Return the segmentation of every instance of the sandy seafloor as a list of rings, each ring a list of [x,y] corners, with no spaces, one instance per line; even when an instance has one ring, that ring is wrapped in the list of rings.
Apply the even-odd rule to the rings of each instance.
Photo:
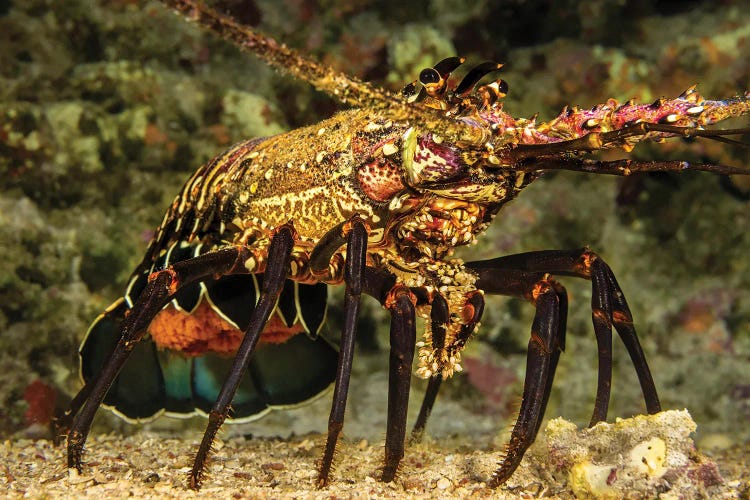
[[[334,482],[322,489],[315,489],[316,470],[314,465],[325,441],[325,435],[315,433],[288,439],[270,438],[233,438],[219,443],[203,488],[197,493],[186,488],[186,475],[200,435],[171,438],[148,433],[139,433],[128,437],[113,434],[95,436],[90,440],[83,474],[71,473],[63,465],[63,449],[45,441],[6,441],[0,448],[4,470],[0,479],[9,498],[364,498],[585,498],[595,495],[599,498],[747,498],[750,491],[750,445],[732,446],[703,455],[691,452],[692,463],[686,472],[654,480],[646,474],[638,475],[635,483],[620,490],[602,491],[574,485],[568,471],[553,470],[541,438],[507,484],[496,490],[488,489],[486,482],[498,461],[498,453],[474,447],[463,438],[434,440],[409,447],[397,479],[387,484],[377,481],[383,456],[380,442],[343,440],[339,445]],[[619,474],[627,474],[620,465],[617,469]]]

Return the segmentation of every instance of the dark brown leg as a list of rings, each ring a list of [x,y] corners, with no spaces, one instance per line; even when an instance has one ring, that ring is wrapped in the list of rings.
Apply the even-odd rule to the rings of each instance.
[[[420,442],[428,419],[433,407],[442,382],[442,373],[436,373],[429,379],[427,389],[416,421],[412,431],[411,442]],[[449,321],[449,312],[447,303],[444,297],[436,293],[432,298],[431,305],[431,322],[432,344],[435,349],[439,349],[443,348],[445,340],[445,328]]]
[[[411,439],[411,443],[418,443],[422,441],[427,421],[430,416],[443,380],[442,375],[438,373],[429,379],[424,398],[416,421],[412,430]]]
[[[597,344],[598,360],[598,370],[597,391],[593,413],[589,425],[592,426],[601,421],[606,421],[611,391],[612,367],[612,309],[611,290],[605,274],[601,272],[601,265],[594,265],[597,269],[591,274],[592,288],[592,297],[591,301],[592,317]]]
[[[483,279],[491,288],[494,274],[500,269],[513,269],[523,271],[541,273],[547,272],[592,280],[592,317],[598,345],[599,371],[596,401],[590,425],[606,419],[611,387],[611,329],[613,325],[627,348],[639,380],[648,412],[652,414],[659,412],[661,408],[654,382],[634,328],[632,316],[623,293],[610,268],[598,255],[586,248],[572,250],[544,251],[523,253],[479,262],[467,263],[467,267],[472,268],[480,274],[480,281],[478,287],[487,291]]]
[[[90,395],[94,384],[90,382],[85,384],[73,398],[69,404],[67,409],[61,414],[55,416],[52,424],[53,432],[53,441],[55,445],[60,445],[65,437],[67,436],[72,424],[73,420]],[[121,298],[104,311],[103,316],[111,316],[120,317],[124,316],[127,306],[123,297]]]
[[[347,243],[351,226],[355,220],[361,222],[361,218],[355,216],[352,220],[348,220],[340,223],[332,228],[324,234],[316,244],[310,255],[309,264],[313,274],[315,275],[327,272],[334,253]]]
[[[490,485],[494,487],[508,479],[519,465],[525,452],[534,440],[539,429],[549,397],[559,357],[565,342],[565,328],[567,320],[567,295],[565,289],[545,273],[483,267],[486,261],[476,263],[472,266],[481,278],[477,285],[487,293],[524,297],[531,301],[536,307],[536,313],[532,327],[528,348],[526,373],[522,403],[518,418],[513,429],[505,458],[491,480]]]
[[[552,281],[546,277],[535,284],[532,299],[536,306],[536,314],[532,325],[531,336],[528,347],[526,372],[522,402],[519,415],[512,432],[506,455],[504,459],[490,481],[489,486],[495,487],[504,482],[511,476],[520,463],[525,452],[534,440],[542,419],[559,354],[558,340],[560,333],[559,298]]]
[[[209,414],[209,421],[189,476],[189,487],[194,490],[200,488],[210,450],[214,439],[220,427],[228,415],[230,403],[247,368],[252,353],[280,294],[289,271],[289,261],[295,238],[294,230],[288,225],[281,225],[273,237],[268,250],[268,259],[264,275],[262,290],[255,308],[252,314],[242,342],[235,357],[230,370],[217,399]]]
[[[345,317],[344,329],[342,335],[332,406],[329,418],[327,441],[317,481],[318,487],[324,487],[328,482],[337,442],[343,426],[346,405],[354,351],[354,343],[356,335],[356,324],[362,289],[363,273],[366,262],[367,238],[367,230],[361,220],[357,217],[351,223],[348,238],[344,279],[346,284],[344,313]]]
[[[565,326],[567,319],[567,296],[565,289],[547,276],[547,272],[584,278],[592,280],[592,316],[597,339],[599,362],[597,394],[591,425],[606,418],[610,394],[612,368],[611,331],[613,324],[627,348],[639,378],[648,411],[654,413],[660,411],[660,405],[652,377],[633,327],[632,316],[620,288],[608,266],[594,253],[585,248],[576,250],[533,252],[466,264],[480,276],[476,286],[488,293],[511,295],[524,295],[536,303],[537,308],[527,362],[527,370],[522,407],[512,434],[507,456],[492,479],[492,485],[497,486],[507,480],[519,464],[525,451],[533,441],[539,428],[549,396],[556,366],[565,342]],[[553,337],[549,337],[548,326],[556,324]],[[549,355],[543,351],[549,345]]]
[[[372,268],[366,268],[363,277],[363,291],[385,305],[391,312],[391,343],[389,385],[388,414],[385,453],[385,463],[382,480],[387,482],[393,480],[404,452],[404,446],[412,361],[416,341],[414,297],[405,287],[394,285],[395,277]]]
[[[89,397],[93,386],[92,384],[85,384],[74,397],[69,404],[67,409],[61,414],[54,418],[52,423],[53,437],[53,441],[56,446],[61,444],[68,435],[74,418],[82,406]]]
[[[406,421],[412,364],[416,339],[414,297],[406,287],[398,286],[391,291],[390,297],[384,302],[391,311],[391,318],[389,372],[388,411],[385,450],[385,463],[381,480],[388,483],[394,479],[401,459],[403,458],[406,429]]]
[[[427,389],[416,421],[411,436],[411,442],[416,443],[421,441],[427,421],[430,415],[442,382],[442,375],[438,373],[429,379]],[[469,296],[463,310],[468,316],[466,323],[462,326],[456,341],[456,347],[460,350],[468,340],[475,329],[482,316],[484,308],[484,301],[483,294],[477,292]],[[447,324],[448,320],[447,304],[435,310],[435,302],[433,298],[432,318],[433,346],[436,346],[435,332],[442,334],[440,345],[444,342],[444,327],[439,326]]]
[[[95,381],[90,388],[84,387],[71,403],[70,415],[76,414],[68,434],[68,467],[81,470],[82,451],[94,416],[114,380],[127,359],[134,346],[142,337],[146,329],[153,318],[182,286],[209,275],[231,273],[250,256],[246,248],[233,247],[177,263],[165,270],[156,272],[122,324],[122,336]]]
[[[537,435],[545,413],[560,356],[565,348],[565,343],[567,323],[568,301],[568,297],[566,289],[556,281],[549,280],[557,296],[558,304],[558,322],[556,342],[556,347],[552,349],[550,360],[550,365],[542,402],[540,409],[540,416],[537,420],[537,425],[534,431],[534,437]]]
[[[626,347],[633,363],[643,392],[647,410],[650,415],[661,411],[661,406],[652,376],[634,327],[632,314],[616,280],[613,273],[605,263],[601,262],[604,268],[602,272],[606,273],[610,288],[614,291],[611,298],[613,309],[612,315],[615,328]]]

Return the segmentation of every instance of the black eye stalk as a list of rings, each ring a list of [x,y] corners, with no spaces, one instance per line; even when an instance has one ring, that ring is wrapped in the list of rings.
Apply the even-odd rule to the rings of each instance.
[[[488,61],[479,64],[471,69],[461,81],[455,90],[455,94],[462,96],[474,90],[475,86],[483,77],[492,72],[500,69],[503,65],[498,63]]]

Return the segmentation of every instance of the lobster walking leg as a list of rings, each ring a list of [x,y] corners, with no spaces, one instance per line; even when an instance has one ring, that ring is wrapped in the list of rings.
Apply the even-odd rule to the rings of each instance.
[[[185,285],[209,275],[234,273],[250,255],[249,250],[242,247],[231,247],[177,263],[167,269],[155,273],[122,324],[122,334],[115,348],[108,358],[96,379],[91,385],[87,384],[74,399],[58,425],[59,432],[64,433],[67,422],[72,421],[68,435],[68,467],[74,467],[80,471],[83,448],[95,414],[111,385],[137,342],[142,338],[149,323],[179,289]]]
[[[536,307],[536,313],[531,330],[531,337],[528,344],[527,363],[522,402],[518,418],[513,428],[506,455],[498,470],[494,473],[490,482],[490,487],[495,487],[508,479],[519,465],[525,452],[536,437],[549,396],[551,386],[560,353],[560,340],[563,334],[560,329],[560,306],[559,295],[553,282],[548,276],[544,276],[531,287],[531,298]]]
[[[591,425],[606,418],[611,386],[612,359],[611,344],[611,331],[613,324],[628,350],[637,372],[648,411],[652,413],[660,411],[660,405],[652,377],[632,324],[632,317],[623,294],[610,269],[596,254],[585,248],[568,251],[548,251],[524,253],[485,261],[467,263],[467,267],[479,274],[477,285],[488,293],[527,296],[537,307],[527,359],[527,371],[522,404],[519,416],[512,433],[507,455],[492,479],[492,486],[500,485],[509,478],[520,463],[522,456],[537,434],[548,400],[560,352],[564,348],[567,313],[567,296],[563,287],[549,278],[548,272],[584,278],[592,280],[592,317],[597,340],[600,369],[598,379],[597,394]]]
[[[490,284],[493,279],[493,274],[502,269],[513,269],[522,271],[572,276],[592,280],[592,318],[598,345],[599,371],[596,401],[591,420],[590,425],[606,419],[610,395],[612,362],[611,343],[611,330],[613,325],[628,351],[637,374],[648,412],[652,414],[661,411],[661,407],[653,379],[635,330],[632,316],[623,293],[610,268],[600,257],[586,247],[581,249],[528,252],[484,261],[467,263],[467,267],[474,269],[479,275],[482,288],[485,280]]]
[[[62,414],[57,414],[53,421],[53,443],[58,446],[69,433],[73,421],[83,405],[88,400],[94,385],[93,383],[86,383],[73,398]],[[122,310],[126,309],[124,300],[120,299],[116,303],[103,313],[104,316],[122,314]]]
[[[412,433],[411,442],[417,442],[421,441],[425,426],[433,407],[443,379],[441,373],[437,373],[430,378],[428,382],[428,386],[416,421]],[[440,295],[435,295],[432,300],[431,307],[431,321],[432,343],[434,347],[441,348],[444,346],[445,336],[445,328],[449,321],[449,314],[448,305],[445,299]]]
[[[429,418],[438,395],[443,379],[442,374],[436,374],[429,379],[422,404],[413,428],[411,438],[411,443],[416,443],[421,442],[427,422]]]
[[[536,437],[549,397],[558,361],[565,342],[565,330],[567,319],[567,295],[565,289],[551,278],[547,273],[520,271],[513,269],[482,269],[479,275],[484,280],[483,289],[488,293],[507,295],[528,298],[537,308],[531,331],[531,336],[528,346],[526,372],[522,402],[519,415],[513,429],[505,458],[491,480],[491,486],[496,486],[508,479],[519,465],[524,454]]]
[[[443,380],[442,374],[438,372],[430,378],[420,410],[412,431],[411,440],[414,443],[420,442],[423,436],[427,421],[431,413]],[[484,299],[481,293],[471,294],[464,306],[464,311],[469,317],[467,322],[463,325],[456,341],[458,346],[462,347],[474,331],[482,316],[484,308]],[[435,341],[442,338],[444,343],[444,326],[448,321],[448,310],[442,311],[443,306],[447,308],[447,304],[436,309],[434,298],[433,301],[431,315],[433,338],[433,346],[435,346]],[[436,337],[435,332],[443,335]]]
[[[542,401],[540,409],[540,415],[538,419],[533,434],[535,437],[540,429],[551,391],[558,362],[561,354],[565,348],[565,343],[567,323],[568,301],[568,297],[566,289],[556,281],[548,279],[557,297],[558,309],[556,344],[550,356],[550,366]]]
[[[228,375],[209,415],[209,421],[189,476],[189,488],[199,489],[205,470],[206,462],[214,439],[220,427],[228,415],[230,403],[248,366],[249,360],[266,323],[275,306],[289,271],[290,256],[295,240],[295,232],[290,225],[281,225],[271,240],[268,252],[268,259],[265,271],[262,289],[256,306],[252,313],[249,323]]]
[[[360,297],[363,291],[374,297],[391,310],[390,362],[388,412],[385,452],[386,457],[382,481],[392,481],[403,456],[411,372],[416,337],[415,324],[414,297],[406,286],[393,286],[393,277],[383,275],[365,265],[367,229],[358,216],[349,221],[338,225],[326,233],[312,252],[310,260],[313,273],[319,273],[327,269],[330,258],[348,236],[347,259],[345,267],[345,324],[342,340],[334,396],[329,422],[327,442],[318,478],[318,487],[327,484],[337,440],[342,429],[352,362],[356,329],[356,315]],[[447,305],[444,316],[440,321],[441,325],[447,322]]]
[[[354,342],[356,335],[356,324],[362,290],[363,273],[366,265],[367,235],[367,230],[361,219],[355,216],[349,227],[344,278],[346,286],[345,291],[345,305],[344,310],[345,322],[341,342],[332,406],[329,418],[327,442],[322,460],[317,482],[319,487],[325,486],[328,481],[337,441],[342,430],[346,405],[354,351]]]
[[[53,438],[53,443],[57,446],[62,444],[63,439],[69,435],[70,429],[73,421],[83,405],[90,396],[93,384],[85,384],[74,397],[69,404],[68,408],[61,414],[56,416],[53,420],[52,424]]]
[[[415,320],[415,299],[407,287],[396,286],[386,299],[385,305],[391,312],[389,371],[388,409],[385,449],[385,463],[381,480],[388,483],[394,479],[401,459],[403,458],[406,429],[406,421],[412,364],[416,339]]]

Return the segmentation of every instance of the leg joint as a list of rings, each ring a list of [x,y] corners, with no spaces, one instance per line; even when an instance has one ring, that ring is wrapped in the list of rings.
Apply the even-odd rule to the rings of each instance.
[[[408,287],[402,284],[396,284],[387,293],[383,304],[385,308],[393,312],[400,308],[400,299],[406,296],[413,306],[416,306],[417,298]]]

